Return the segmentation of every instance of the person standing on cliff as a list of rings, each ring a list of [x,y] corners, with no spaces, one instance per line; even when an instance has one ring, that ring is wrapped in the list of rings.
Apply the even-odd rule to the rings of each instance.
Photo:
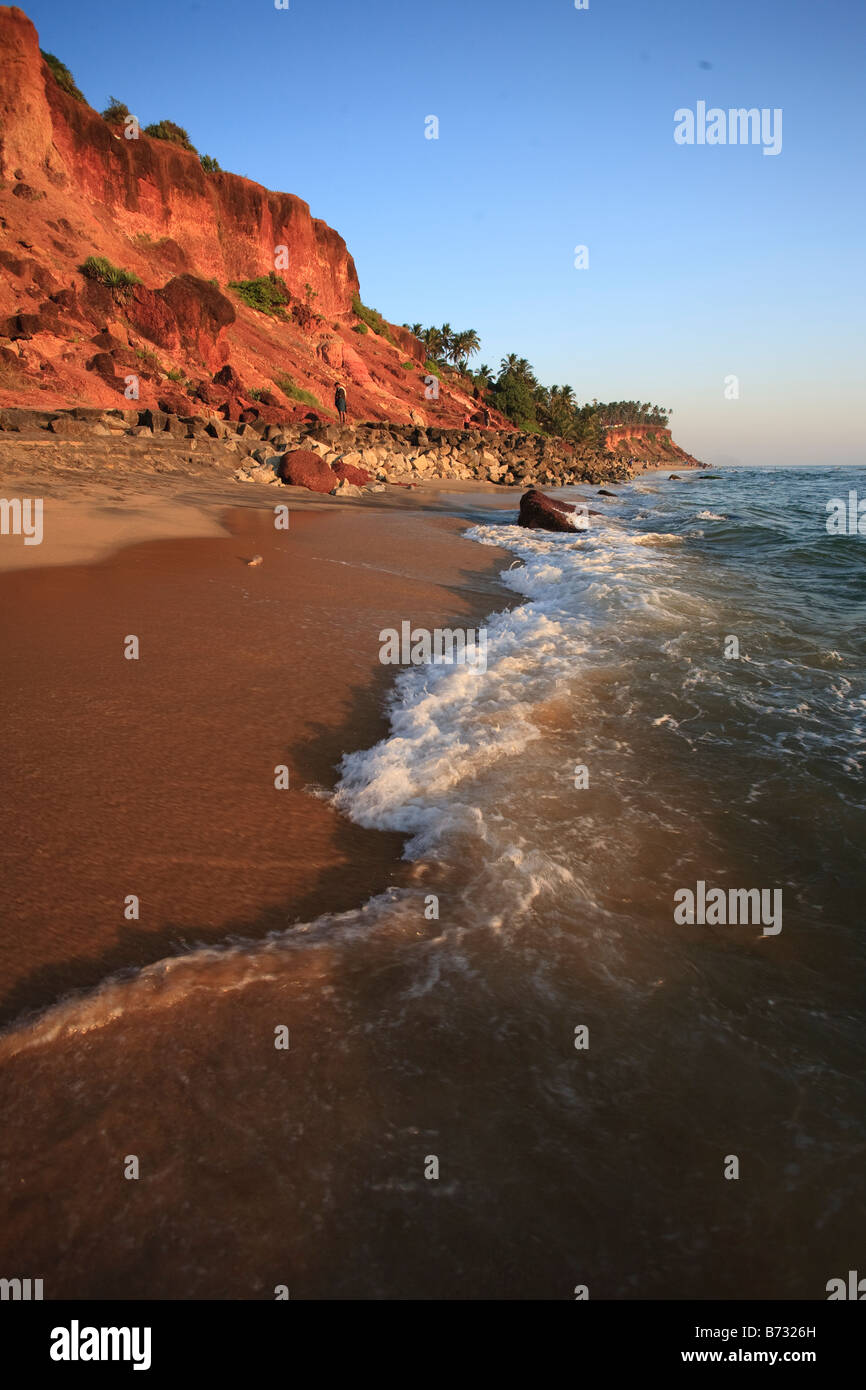
[[[346,391],[342,384],[338,384],[335,391],[334,404],[339,414],[341,425],[345,425],[347,412],[347,402]]]

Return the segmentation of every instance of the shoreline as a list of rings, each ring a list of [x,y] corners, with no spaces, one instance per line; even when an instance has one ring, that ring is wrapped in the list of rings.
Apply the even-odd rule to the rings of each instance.
[[[258,486],[202,498],[186,479],[182,497],[136,493],[138,538],[104,553],[106,496],[91,482],[58,513],[90,558],[70,565],[64,537],[42,565],[5,570],[2,624],[13,690],[7,723],[17,734],[5,757],[8,791],[1,830],[7,842],[7,920],[0,946],[0,1025],[12,1028],[74,993],[90,991],[121,970],[137,970],[196,945],[221,945],[240,936],[252,940],[321,915],[356,908],[412,871],[402,857],[405,836],[355,827],[309,787],[333,788],[341,755],[374,744],[387,733],[386,697],[396,672],[378,662],[378,631],[408,618],[424,627],[470,626],[516,599],[496,578],[507,553],[477,546],[460,535],[468,524],[435,486],[359,503]],[[278,500],[290,507],[289,532],[275,532],[270,511]],[[141,638],[138,662],[123,659],[123,640],[131,633]],[[274,789],[274,768],[289,767],[289,790]],[[138,920],[125,920],[127,896],[138,897]],[[147,529],[164,521],[172,534],[156,540]],[[488,491],[474,483],[446,491],[466,495]],[[208,535],[183,532],[190,520]]]
[[[188,948],[259,940],[274,931],[357,908],[388,886],[405,886],[414,871],[403,855],[407,835],[352,825],[320,792],[334,789],[342,755],[371,747],[388,734],[387,699],[399,668],[378,663],[378,632],[406,620],[428,627],[470,626],[523,600],[497,578],[513,552],[465,540],[463,533],[493,510],[516,513],[523,490],[478,479],[425,479],[360,499],[314,494],[303,488],[234,482],[198,472],[142,480],[128,471],[113,479],[76,472],[65,477],[31,471],[12,480],[23,497],[30,481],[46,495],[46,534],[42,546],[23,547],[18,537],[4,537],[0,552],[0,593],[6,586],[0,628],[9,651],[27,652],[12,723],[50,759],[80,778],[48,801],[57,840],[41,843],[39,797],[32,794],[33,771],[15,750],[5,758],[10,791],[0,822],[13,866],[6,889],[14,906],[0,942],[0,1029],[6,1031],[127,971],[143,969]],[[142,625],[127,619],[143,584],[143,615],[173,616],[168,673],[184,667],[183,612],[190,603],[207,628],[212,584],[226,584],[237,605],[235,676],[243,682],[243,605],[278,609],[300,575],[307,582],[299,623],[282,644],[271,627],[271,662],[253,659],[274,708],[283,696],[275,678],[303,667],[287,706],[301,727],[289,740],[258,711],[247,734],[259,752],[267,745],[274,761],[252,780],[234,763],[227,792],[213,767],[199,717],[192,720],[194,754],[184,747],[181,728],[150,739],[105,684],[126,667],[118,640]],[[79,690],[96,681],[101,704],[121,720],[121,729],[105,728],[78,709],[72,730],[53,723],[39,692],[61,701],[70,689],[51,675],[57,660],[78,670]],[[236,727],[250,722],[227,688],[201,670],[212,721],[236,744]],[[339,651],[341,657],[310,665],[303,660],[307,602],[320,608],[324,597],[331,625],[321,654]],[[123,861],[144,870],[151,902],[108,873],[110,833],[122,824]],[[289,767],[287,847],[273,833],[272,767]],[[371,619],[359,636],[358,615],[333,582],[344,567],[352,572],[351,602]],[[195,757],[208,767],[196,792],[180,793],[170,773],[177,766],[196,784]],[[105,611],[97,613],[101,585],[122,600],[110,639]],[[28,885],[30,843],[47,868],[37,890]],[[216,853],[201,824],[208,809],[222,820]],[[271,517],[276,504],[289,508],[289,531],[275,532]],[[586,483],[555,490],[591,500],[598,489]],[[128,922],[121,907],[131,892],[139,899],[139,918]],[[80,657],[94,656],[95,625],[99,669],[81,670]],[[165,766],[148,776],[148,757],[166,756]],[[267,827],[257,836],[246,822],[251,811]],[[164,704],[152,688],[147,696],[152,717]],[[135,766],[134,794],[119,786]],[[72,931],[53,925],[58,905]],[[232,809],[227,824],[221,799],[225,791]],[[316,719],[302,714],[309,703],[317,707]],[[312,853],[303,843],[312,826]]]

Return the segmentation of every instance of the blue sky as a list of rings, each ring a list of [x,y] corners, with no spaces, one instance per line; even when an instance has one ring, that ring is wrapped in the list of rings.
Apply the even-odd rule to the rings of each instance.
[[[528,358],[542,381],[572,384],[580,400],[635,398],[671,406],[677,440],[708,463],[856,462],[861,460],[864,200],[862,92],[866,8],[857,0],[593,0],[580,12],[571,0],[295,0],[279,11],[270,0],[138,0],[134,6],[94,0],[24,0],[44,47],[66,62],[89,101],[100,109],[113,94],[145,123],[167,117],[186,127],[198,149],[218,157],[222,167],[300,196],[344,237],[357,263],[363,299],[395,322],[449,323],[480,332],[482,360],[494,366],[510,350]],[[782,108],[782,151],[767,157],[759,146],[679,146],[673,141],[674,111],[708,106]],[[574,269],[576,245],[589,247],[589,269]],[[439,140],[424,139],[428,115],[439,117]],[[725,399],[725,378],[739,379],[739,399]]]

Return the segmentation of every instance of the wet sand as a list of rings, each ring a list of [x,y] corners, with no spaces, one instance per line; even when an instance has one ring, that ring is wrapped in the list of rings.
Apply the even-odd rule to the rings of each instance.
[[[209,538],[147,540],[88,563],[21,569],[0,576],[0,635],[5,653],[3,759],[6,788],[0,824],[6,863],[0,958],[0,1019],[5,1023],[98,983],[117,970],[140,967],[197,944],[260,936],[321,914],[358,906],[373,893],[404,880],[401,836],[364,831],[342,819],[312,788],[332,788],[342,753],[372,744],[386,732],[383,701],[396,669],[379,664],[379,630],[407,620],[428,628],[454,623],[465,627],[512,601],[495,577],[501,555],[460,537],[466,523],[446,514],[451,504],[428,489],[428,515],[416,494],[382,494],[382,505],[319,505],[292,490],[234,489],[242,505],[202,521]],[[275,531],[272,508],[292,495],[290,530]],[[124,659],[124,641],[131,634],[140,640],[139,660]],[[275,767],[289,767],[289,790],[275,789]],[[94,508],[82,497],[82,545],[93,540],[84,523]],[[75,497],[65,499],[64,528],[75,525]],[[139,919],[126,920],[128,896],[139,898]]]

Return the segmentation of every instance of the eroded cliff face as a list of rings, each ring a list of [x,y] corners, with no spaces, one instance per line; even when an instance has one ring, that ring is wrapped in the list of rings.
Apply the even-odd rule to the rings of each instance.
[[[421,345],[403,330],[393,330],[394,344],[372,333],[359,333],[351,301],[360,290],[356,268],[342,237],[292,194],[275,192],[230,173],[205,174],[197,155],[140,133],[134,140],[60,87],[40,54],[37,30],[20,8],[0,7],[0,405],[114,405],[133,374],[143,407],[170,398],[177,411],[225,405],[234,416],[264,391],[270,399],[268,409],[296,415],[300,405],[330,417],[337,380],[347,386],[352,416],[449,425],[463,421],[469,402],[459,390],[443,390],[437,402],[426,398]],[[231,281],[256,279],[276,270],[294,299],[293,311],[276,318],[252,310],[231,287]],[[80,269],[89,256],[103,257],[142,281],[133,289],[117,292],[86,278]],[[235,370],[222,393],[209,378],[228,362]],[[205,378],[205,396],[195,393]]]
[[[697,466],[697,461],[674,442],[669,428],[648,424],[631,424],[610,427],[606,433],[606,448],[618,458],[631,457],[644,464],[669,462],[689,466]]]
[[[359,285],[354,263],[340,234],[310,214],[309,206],[294,195],[272,192],[249,180],[229,173],[205,174],[197,156],[167,142],[140,134],[138,139],[125,139],[122,127],[108,125],[96,111],[63,91],[42,61],[36,29],[19,8],[0,8],[0,178],[24,183],[56,205],[70,204],[81,217],[89,204],[101,231],[106,227],[105,213],[119,236],[169,237],[181,247],[185,266],[206,279],[216,278],[221,282],[266,274],[274,269],[276,247],[286,246],[289,264],[281,272],[290,290],[302,296],[307,282],[318,292],[317,309],[328,315],[347,314]]]

